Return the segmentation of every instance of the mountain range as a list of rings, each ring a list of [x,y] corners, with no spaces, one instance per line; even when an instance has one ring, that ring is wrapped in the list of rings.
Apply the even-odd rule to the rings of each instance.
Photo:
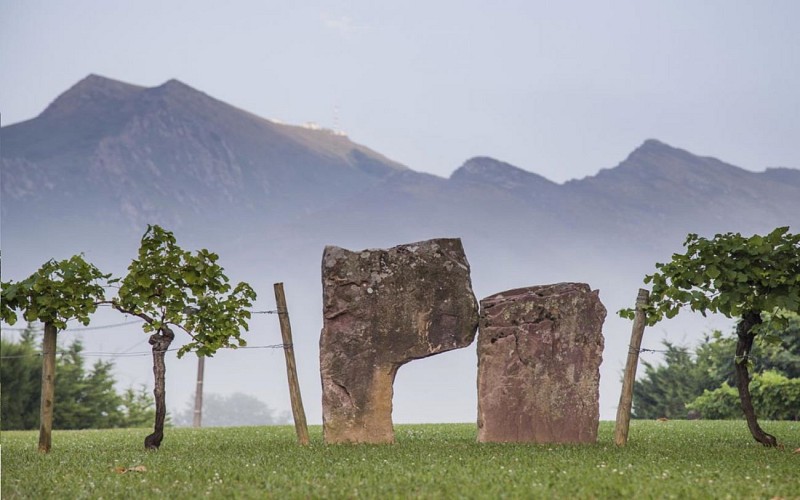
[[[222,253],[234,277],[260,284],[265,301],[272,281],[284,281],[297,291],[297,303],[304,312],[299,324],[310,334],[299,342],[300,352],[314,358],[320,318],[319,258],[326,243],[352,248],[383,247],[435,237],[456,236],[463,238],[478,298],[506,289],[555,281],[585,281],[600,289],[609,311],[602,405],[606,417],[612,412],[628,327],[611,313],[630,304],[645,274],[679,248],[687,233],[766,232],[777,226],[800,227],[800,170],[783,167],[753,173],[711,157],[699,156],[651,138],[643,142],[615,167],[601,170],[595,175],[558,184],[532,172],[489,157],[468,158],[448,179],[416,171],[352,141],[341,133],[311,125],[295,126],[273,122],[229,105],[174,79],[150,89],[91,74],[56,98],[37,118],[0,128],[0,211],[4,277],[22,278],[47,259],[82,252],[114,272],[122,272],[147,224],[157,223],[175,231],[186,247],[205,246]],[[423,367],[407,384],[425,386],[452,370],[458,380],[475,372],[463,354],[427,371]],[[461,420],[475,397],[455,381],[442,382],[467,402],[441,411],[444,420]],[[319,394],[314,362],[305,368],[309,392]],[[406,421],[435,418],[415,410],[408,410]],[[403,395],[397,394],[419,408],[420,394]]]
[[[96,218],[136,228],[155,219],[169,226],[192,226],[192,219],[206,222],[258,218],[261,223],[319,215],[336,218],[361,208],[388,213],[404,210],[392,217],[414,222],[423,208],[431,210],[427,223],[436,225],[479,213],[534,221],[539,228],[569,228],[602,236],[642,230],[671,237],[676,233],[717,231],[725,224],[742,231],[762,230],[765,223],[793,223],[800,212],[800,170],[776,167],[756,174],[708,157],[700,157],[652,139],[644,142],[617,166],[593,176],[559,185],[531,172],[485,156],[469,159],[446,180],[412,170],[331,130],[279,124],[230,106],[174,79],[150,89],[92,75],[67,90],[34,119],[2,128],[2,203],[4,223],[50,221],[66,213],[86,219]]]

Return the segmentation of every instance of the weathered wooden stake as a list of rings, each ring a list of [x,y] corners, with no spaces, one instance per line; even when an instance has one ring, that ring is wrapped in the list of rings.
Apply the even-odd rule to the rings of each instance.
[[[42,348],[43,365],[41,387],[40,430],[38,449],[41,452],[48,453],[51,448],[51,439],[54,408],[55,374],[57,341],[57,331],[54,325],[47,321],[44,326],[44,334]]]
[[[202,424],[203,387],[204,373],[205,356],[199,356],[198,359],[195,400],[193,419],[193,427],[200,428]]]
[[[649,291],[645,289],[639,289],[636,301],[635,314],[627,360],[620,399],[617,412],[614,437],[614,441],[617,446],[625,446],[627,443],[632,404],[633,389],[643,334],[646,324],[646,315],[645,308],[649,299]]]
[[[306,419],[301,396],[297,373],[289,315],[284,292],[283,283],[274,283],[274,290],[284,349],[291,402],[294,421],[299,444],[304,446],[310,443]]]

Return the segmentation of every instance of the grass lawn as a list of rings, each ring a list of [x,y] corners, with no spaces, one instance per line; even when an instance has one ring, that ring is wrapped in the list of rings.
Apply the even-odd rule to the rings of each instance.
[[[322,445],[320,427],[311,427],[312,445],[306,449],[296,446],[293,426],[267,427],[188,429],[168,429],[160,452],[143,451],[144,429],[72,431],[54,431],[52,452],[46,456],[36,451],[38,432],[2,432],[2,499],[153,498],[304,498],[327,497],[405,498],[503,498],[800,498],[800,454],[792,451],[800,446],[800,422],[766,422],[763,426],[785,445],[785,449],[766,449],[752,440],[743,421],[632,421],[629,446],[618,450],[612,443],[613,422],[602,422],[598,445],[558,445],[477,444],[474,424],[397,425],[395,445]],[[140,470],[121,473],[116,470],[139,466]]]

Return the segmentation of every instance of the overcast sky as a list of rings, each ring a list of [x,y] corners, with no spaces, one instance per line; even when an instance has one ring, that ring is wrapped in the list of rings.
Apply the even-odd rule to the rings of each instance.
[[[594,174],[601,168],[613,167],[646,138],[655,138],[699,154],[714,156],[745,168],[760,170],[767,166],[800,166],[800,1],[519,1],[329,2],[213,1],[0,0],[0,109],[4,125],[35,117],[60,93],[90,73],[152,87],[174,77],[219,99],[266,117],[299,124],[309,121],[344,130],[351,138],[413,168],[446,176],[472,155],[489,155],[558,181]]]

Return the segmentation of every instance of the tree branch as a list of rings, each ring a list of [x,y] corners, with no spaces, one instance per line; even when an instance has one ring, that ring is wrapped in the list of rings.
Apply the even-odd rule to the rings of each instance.
[[[147,314],[143,312],[138,312],[124,308],[114,300],[109,301],[103,301],[95,302],[96,305],[108,305],[122,313],[139,317],[149,324],[155,323],[155,321],[152,317]]]
[[[195,336],[188,330],[183,326],[181,324],[175,323],[171,323],[171,322],[167,324],[169,324],[174,326],[177,327],[182,330],[194,340],[196,341],[197,340]]]

